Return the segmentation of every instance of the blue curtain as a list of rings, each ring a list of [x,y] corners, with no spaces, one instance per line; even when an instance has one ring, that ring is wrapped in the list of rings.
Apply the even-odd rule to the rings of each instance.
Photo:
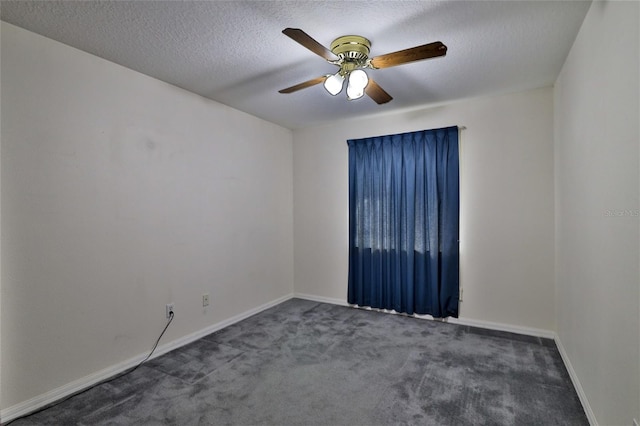
[[[352,304],[393,310],[410,314],[429,314],[435,317],[458,317],[459,281],[459,180],[458,127],[445,128],[347,141],[349,152],[349,263],[348,302]]]

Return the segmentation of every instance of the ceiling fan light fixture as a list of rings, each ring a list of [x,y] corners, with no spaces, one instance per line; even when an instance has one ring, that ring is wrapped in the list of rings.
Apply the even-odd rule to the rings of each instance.
[[[334,75],[324,75],[278,91],[281,93],[292,93],[322,83],[327,91],[334,96],[341,92],[344,87],[344,81],[348,80],[346,91],[348,100],[358,99],[366,94],[379,105],[385,104],[393,99],[376,81],[370,80],[363,69],[378,69],[392,67],[421,60],[445,56],[447,52],[447,46],[438,41],[369,58],[371,42],[362,36],[350,35],[339,37],[332,42],[329,50],[302,30],[297,28],[286,28],[281,32],[296,42],[327,61],[327,62],[340,68],[339,72]]]
[[[345,77],[338,72],[338,73],[329,76],[325,79],[324,86],[328,93],[334,96],[340,93],[342,90],[344,82]]]
[[[350,100],[354,100],[360,98],[364,95],[364,91],[368,83],[368,77],[365,71],[361,69],[356,69],[349,74],[347,89],[347,98]]]

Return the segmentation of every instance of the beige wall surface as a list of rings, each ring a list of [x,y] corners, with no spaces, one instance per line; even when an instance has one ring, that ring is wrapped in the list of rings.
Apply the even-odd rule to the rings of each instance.
[[[640,254],[639,199],[640,77],[640,2],[593,2],[555,86],[555,157],[557,310],[558,334],[569,357],[598,423],[602,425],[631,425],[633,417],[640,421],[640,271],[638,266]]]
[[[123,361],[148,352],[165,324],[165,304],[175,302],[176,317],[162,342],[168,342],[293,292],[292,131],[205,99],[130,70],[2,22],[2,322],[2,408],[6,408]],[[203,293],[210,293],[210,307],[202,308]]]

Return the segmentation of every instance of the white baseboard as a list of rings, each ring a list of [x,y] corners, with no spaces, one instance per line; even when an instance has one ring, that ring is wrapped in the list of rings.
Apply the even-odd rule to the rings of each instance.
[[[325,297],[302,293],[293,293],[293,297],[317,302],[326,303],[343,306],[350,306],[346,300]]]
[[[114,376],[140,363],[148,355],[144,353],[136,356],[125,361],[106,368],[59,387],[40,395],[7,408],[0,411],[0,422],[3,424],[78,392],[104,380]],[[254,315],[294,297],[292,293],[244,312],[200,330],[159,346],[150,358],[152,359],[197,340],[207,335]]]
[[[113,376],[134,366],[145,358],[146,355],[139,355],[135,357],[96,372],[27,400],[7,408],[0,411],[0,417],[2,424],[8,422],[68,396],[78,392],[100,381]]]
[[[566,352],[558,335],[554,333],[554,339],[563,361],[578,395],[588,420],[591,426],[598,426],[598,423],[589,403],[583,388],[573,368],[567,353]]]
[[[555,335],[555,332],[549,330],[499,323],[487,321],[464,318],[447,318],[446,322],[463,325],[493,330],[502,331],[550,339],[554,339]]]
[[[224,320],[185,336],[184,336],[158,348],[154,354],[153,358],[157,357],[178,348],[195,341],[207,335],[243,320],[247,318],[263,311],[279,304],[294,297],[293,294],[289,294],[261,305]]]
[[[488,329],[508,332],[552,339],[556,338],[555,332],[547,330],[492,322],[465,318],[445,318],[444,322]],[[307,294],[301,293],[294,293],[293,297],[324,303],[329,303],[342,306],[352,306],[345,300]],[[422,319],[435,320],[431,315],[413,315],[414,317]],[[397,313],[394,311],[376,309],[371,310],[393,314]]]

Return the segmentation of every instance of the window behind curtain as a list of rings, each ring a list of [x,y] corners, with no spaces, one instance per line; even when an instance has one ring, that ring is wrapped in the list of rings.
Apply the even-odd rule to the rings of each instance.
[[[408,313],[429,314],[435,317],[458,316],[459,280],[459,183],[458,127],[445,128],[347,141],[349,152],[349,266],[348,303],[386,309]]]

